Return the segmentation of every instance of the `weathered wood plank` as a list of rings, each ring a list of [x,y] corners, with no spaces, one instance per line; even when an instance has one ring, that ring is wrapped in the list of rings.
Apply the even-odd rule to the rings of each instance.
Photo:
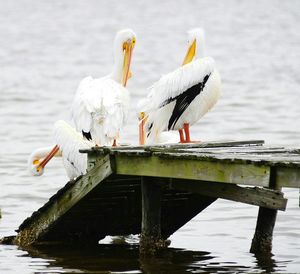
[[[166,158],[182,158],[186,159],[202,161],[209,161],[213,162],[218,161],[226,163],[227,162],[233,162],[239,164],[246,164],[265,165],[272,166],[293,167],[300,168],[300,155],[290,154],[285,153],[281,154],[274,153],[267,154],[235,153],[234,151],[226,153],[210,152],[211,153],[201,152],[184,152],[180,151],[172,152],[155,152],[151,155],[155,155]],[[130,154],[128,152],[128,157]]]
[[[276,183],[278,187],[285,187],[296,188],[300,188],[300,168],[282,167],[277,167],[277,174]]]
[[[281,148],[276,148],[254,147],[247,147],[249,148],[241,147],[232,147],[228,148],[206,148],[184,149],[177,149],[176,151],[172,150],[157,151],[157,152],[180,153],[201,155],[218,156],[222,155],[226,156],[229,155],[230,157],[235,156],[241,157],[246,156],[250,156],[251,158],[256,157],[262,157],[266,159],[269,157],[276,158],[281,156],[292,155],[288,150]]]
[[[178,157],[176,159],[170,158],[163,158],[155,156],[149,157],[144,157],[120,155],[115,155],[116,170],[116,174],[123,175],[151,176],[184,179],[188,179],[206,181],[211,181],[225,183],[261,186],[268,186],[269,182],[269,167],[265,166],[257,166],[249,164],[238,164],[227,162],[228,163],[191,160],[182,159]]]
[[[27,223],[22,230],[22,225],[19,227],[21,228],[15,240],[15,243],[22,246],[26,246],[33,243],[46,232],[49,227],[63,215],[80,200],[107,177],[112,174],[109,155],[104,157],[98,160],[88,174],[83,176],[78,180],[68,189],[61,195],[58,195],[55,200],[45,207],[43,213],[41,214],[36,213],[34,218],[31,219],[31,223]]]
[[[218,141],[214,142],[207,142],[193,143],[183,144],[179,143],[173,144],[169,144],[150,146],[144,146],[144,149],[150,151],[154,152],[157,151],[164,151],[182,149],[186,149],[205,148],[209,148],[230,147],[240,147],[257,146],[261,146],[265,143],[264,142],[263,140],[249,140],[245,141],[228,141],[222,142]]]
[[[100,150],[113,155],[117,155],[124,154],[128,156],[132,156],[149,157],[153,155],[156,155],[161,157],[193,159],[201,161],[211,161],[234,162],[238,164],[248,164],[274,166],[289,167],[300,168],[300,154],[299,149],[293,149],[291,148],[287,149],[280,147],[267,147],[256,145],[246,145],[242,142],[233,142],[223,143],[218,142],[214,143],[186,144],[170,144],[151,146],[141,146],[145,149],[135,149],[135,147],[109,148],[111,147],[99,148],[95,148],[95,150],[90,150],[89,154],[94,154],[95,158]]]
[[[244,141],[220,141],[204,142],[194,143],[182,144],[180,143],[166,144],[146,145],[142,146],[138,145],[138,146],[131,145],[127,146],[112,147],[108,146],[100,147],[95,147],[88,149],[83,149],[79,152],[86,153],[98,152],[105,153],[114,151],[131,150],[138,150],[155,151],[156,149],[161,150],[165,150],[170,148],[175,149],[201,148],[214,147],[224,147],[247,146],[260,146],[264,144],[264,140],[248,140]]]
[[[282,210],[284,211],[286,209],[287,199],[283,198],[283,194],[281,192],[264,189],[255,187],[255,188],[242,187],[235,185],[211,182],[196,181],[184,180],[171,180],[173,181],[169,184],[172,188],[185,191],[189,191],[193,193],[198,193],[203,195],[225,199],[233,201],[240,202],[252,205],[261,206],[267,208]]]

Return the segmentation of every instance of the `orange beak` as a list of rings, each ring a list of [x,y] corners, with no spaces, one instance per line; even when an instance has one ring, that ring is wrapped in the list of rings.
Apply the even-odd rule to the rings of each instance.
[[[184,65],[191,62],[193,59],[196,53],[196,39],[194,39],[194,40],[190,46],[189,47],[186,54],[184,59],[183,64]]]
[[[132,76],[132,72],[130,71],[130,67],[131,63],[132,53],[135,43],[135,39],[133,39],[133,40],[129,42],[125,42],[123,45],[123,50],[125,51],[124,56],[123,70],[122,83],[122,84],[125,88],[127,84],[127,80]]]
[[[36,171],[39,171],[45,167],[48,162],[52,159],[59,150],[59,148],[56,144],[53,149],[50,152],[38,165],[36,169],[38,170]]]

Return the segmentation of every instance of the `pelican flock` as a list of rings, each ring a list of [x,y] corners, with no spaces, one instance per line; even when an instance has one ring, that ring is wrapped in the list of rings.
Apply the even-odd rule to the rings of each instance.
[[[112,72],[108,75],[101,78],[86,77],[80,82],[71,107],[71,114],[76,128],[61,120],[54,124],[54,139],[56,144],[53,148],[49,147],[37,149],[30,156],[28,162],[29,169],[33,175],[42,175],[45,167],[52,157],[61,156],[68,176],[72,179],[86,173],[87,167],[87,154],[81,154],[78,150],[98,146],[116,146],[121,130],[125,125],[129,108],[130,97],[126,85],[132,74],[130,68],[133,51],[136,41],[136,34],[130,29],[123,29],[116,34],[113,47],[114,53],[114,64]],[[143,145],[167,141],[168,137],[172,142],[179,139],[168,135],[168,131],[178,130],[180,143],[187,143],[192,142],[190,135],[190,125],[194,124],[213,107],[219,98],[221,89],[221,81],[213,58],[204,56],[203,52],[204,38],[204,33],[202,29],[193,29],[188,32],[188,48],[182,66],[170,73],[163,76],[148,89],[148,95],[138,104],[139,112],[139,143]]]
[[[170,73],[163,76],[149,88],[147,98],[140,103],[140,144],[150,144],[157,143],[160,135],[163,131],[178,130],[181,143],[187,143],[192,142],[189,127],[194,124],[213,107],[220,97],[221,88],[220,90],[221,82],[219,74],[216,69],[214,59],[210,57],[197,56],[197,53],[203,54],[203,38],[204,34],[202,29],[193,29],[188,32],[188,49],[183,62],[183,66]]]
[[[89,146],[96,145],[111,145],[115,146],[119,137],[119,133],[126,121],[129,105],[129,92],[125,87],[132,74],[130,68],[132,54],[136,41],[136,34],[130,29],[125,29],[118,32],[115,37],[114,44],[114,65],[112,73],[104,77],[95,79],[90,76],[83,79],[80,83],[75,96],[72,106],[71,111],[77,132],[65,123],[61,123],[55,125],[56,133],[56,137],[67,136],[67,142],[60,143],[61,138],[55,138],[57,143],[52,149],[44,149],[36,151],[30,156],[28,164],[30,170],[33,175],[42,175],[45,165],[55,156],[62,155],[64,160],[66,170],[70,178],[74,178],[81,174],[85,173],[86,166],[82,164],[87,159],[79,153],[79,148],[85,148],[88,143]],[[72,139],[76,145],[73,146],[74,153],[73,154],[68,143],[72,143]],[[81,139],[77,136],[79,131]],[[43,157],[38,159],[36,156]],[[44,155],[46,150],[48,154]],[[84,142],[89,140],[89,143]]]

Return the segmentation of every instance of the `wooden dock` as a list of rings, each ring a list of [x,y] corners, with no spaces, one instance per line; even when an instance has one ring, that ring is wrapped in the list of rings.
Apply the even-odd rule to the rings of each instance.
[[[203,210],[219,198],[260,206],[256,228],[250,251],[254,253],[270,252],[272,245],[272,234],[276,219],[277,210],[285,210],[287,201],[282,192],[282,187],[300,188],[300,150],[277,147],[265,147],[262,141],[244,141],[242,142],[220,142],[193,144],[180,144],[151,146],[97,147],[81,152],[88,153],[88,170],[87,174],[69,182],[61,189],[42,207],[20,225],[17,236],[3,239],[3,243],[11,243],[26,246],[42,243],[69,243],[96,244],[107,235],[117,235],[140,234],[140,252],[144,255],[154,255],[168,245],[167,238]]]

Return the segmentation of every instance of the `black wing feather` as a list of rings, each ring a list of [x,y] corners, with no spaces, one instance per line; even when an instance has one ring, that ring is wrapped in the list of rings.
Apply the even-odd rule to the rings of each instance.
[[[184,92],[177,96],[173,98],[169,98],[168,100],[164,101],[163,106],[175,100],[176,100],[176,103],[171,116],[169,120],[168,126],[168,130],[174,129],[175,126],[177,122],[183,113],[188,107],[198,94],[199,95],[203,90],[205,86],[205,85],[209,78],[211,74],[204,76],[203,82],[201,82],[191,87]]]
[[[83,137],[90,141],[92,140],[92,137],[90,132],[84,132],[82,129],[82,133]]]

